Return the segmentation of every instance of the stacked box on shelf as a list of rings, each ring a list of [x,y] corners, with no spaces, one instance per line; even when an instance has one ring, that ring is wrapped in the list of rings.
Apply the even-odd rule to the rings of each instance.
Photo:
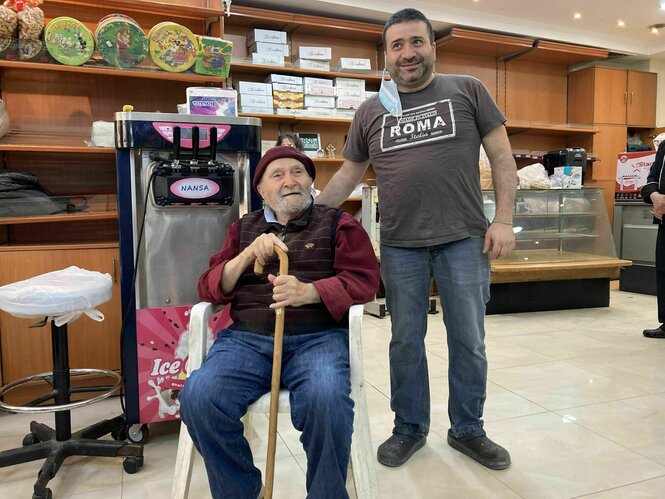
[[[244,81],[239,81],[239,88],[240,112],[244,113],[263,114],[273,114],[272,89],[271,83],[260,83]]]
[[[370,59],[364,58],[345,58],[340,58],[335,70],[340,72],[347,71],[371,71],[371,63]]]
[[[331,47],[309,47],[301,46],[298,53],[299,57],[294,64],[297,67],[304,69],[310,69],[324,71],[330,71],[330,61],[332,57],[332,51]]]
[[[332,116],[335,105],[335,89],[332,79],[320,78],[304,77],[304,105],[307,115],[314,116]]]
[[[304,89],[302,77],[287,75],[272,74],[268,77],[268,81],[272,84],[272,89],[273,105],[278,113],[283,113],[293,110],[301,110],[304,105]]]
[[[335,77],[335,83],[337,88],[336,109],[357,109],[365,98],[365,80],[361,79]]]
[[[248,51],[252,53],[252,61],[257,64],[276,65],[284,66],[286,58],[290,57],[290,51],[287,39],[287,33],[283,31],[257,29],[253,29],[247,39]]]

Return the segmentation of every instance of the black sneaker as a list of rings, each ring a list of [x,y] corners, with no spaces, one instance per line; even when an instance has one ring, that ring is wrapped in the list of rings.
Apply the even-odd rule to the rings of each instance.
[[[499,445],[490,440],[486,435],[465,440],[455,438],[448,434],[447,441],[450,446],[468,456],[489,469],[500,470],[510,467],[511,461],[510,456],[507,450]]]
[[[658,328],[652,329],[646,329],[642,332],[645,337],[652,338],[665,338],[665,323]]]
[[[377,453],[377,458],[380,463],[386,466],[393,467],[399,467],[406,463],[411,456],[418,450],[423,447],[426,442],[426,437],[424,436],[417,438],[397,434],[393,434],[392,436],[379,446]]]

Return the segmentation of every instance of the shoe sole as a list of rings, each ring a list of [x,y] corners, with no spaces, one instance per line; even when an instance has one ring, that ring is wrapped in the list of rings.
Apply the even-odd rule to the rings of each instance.
[[[450,446],[468,457],[472,459],[476,462],[490,469],[497,470],[502,470],[507,468],[510,466],[511,462],[495,464],[488,463],[478,459],[476,456],[469,454],[464,446],[459,446],[458,442],[448,437],[447,441]]]
[[[421,449],[426,443],[426,438],[423,438],[417,442],[409,452],[410,453],[406,454],[402,460],[383,457],[383,459],[377,452],[377,459],[380,464],[390,467],[397,468],[403,466],[417,450]]]

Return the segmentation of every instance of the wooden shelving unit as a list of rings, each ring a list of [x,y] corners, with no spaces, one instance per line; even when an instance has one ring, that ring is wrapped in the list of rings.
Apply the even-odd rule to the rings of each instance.
[[[444,36],[436,40],[437,48],[441,48],[445,52],[462,53],[475,55],[482,54],[496,58],[500,58],[530,50],[533,46],[535,40],[531,38],[504,35],[454,27]]]
[[[223,84],[226,79],[206,75],[202,75],[191,72],[171,73],[161,70],[156,67],[141,66],[131,69],[119,69],[91,62],[81,66],[70,66],[54,63],[35,63],[18,61],[0,60],[0,68],[12,68],[24,70],[32,69],[40,71],[52,71],[70,73],[94,74],[110,76],[116,76],[134,78],[145,78],[155,80],[179,81],[191,83],[204,83],[213,82],[219,84]]]
[[[85,141],[90,139],[89,134],[88,136],[69,134],[55,134],[41,133],[18,130],[11,130],[9,133],[0,139],[0,151],[9,151],[60,153],[115,155],[115,149],[110,147],[99,147],[87,146]]]
[[[206,2],[202,0],[195,2],[184,0],[163,1],[155,0],[104,0],[103,7],[116,11],[120,11],[151,14],[164,16],[169,15],[177,17],[188,17],[194,19],[199,19],[213,17],[219,17],[225,15],[224,9],[218,8],[203,7]],[[97,0],[48,0],[47,4],[55,8],[61,8],[66,6],[77,7],[99,8],[101,3]]]
[[[380,83],[381,79],[381,74],[372,74],[365,72],[350,72],[324,71],[300,68],[294,66],[289,63],[284,66],[275,66],[255,64],[251,62],[241,61],[237,61],[232,63],[231,72],[232,77],[234,73],[251,74],[255,74],[261,76],[272,73],[287,74],[291,74],[301,76],[307,76],[331,78],[339,77],[350,78],[359,78],[367,81]]]

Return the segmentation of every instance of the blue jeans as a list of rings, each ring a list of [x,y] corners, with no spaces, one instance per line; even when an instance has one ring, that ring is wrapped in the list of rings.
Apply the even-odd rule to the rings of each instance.
[[[448,410],[451,427],[449,433],[456,438],[471,438],[484,435],[482,415],[486,395],[487,363],[484,341],[484,325],[485,305],[489,299],[490,268],[488,258],[482,251],[484,240],[480,238],[469,238],[436,246],[420,248],[400,248],[381,245],[381,272],[386,291],[387,306],[392,320],[392,337],[390,345],[391,407],[395,414],[394,433],[416,437],[428,434],[430,423],[430,398],[428,368],[424,341],[427,327],[428,294],[432,277],[435,279],[441,301],[449,351],[449,395]]]
[[[226,329],[220,331],[201,368],[191,374],[179,395],[180,415],[205,462],[213,498],[236,499],[256,499],[261,489],[261,472],[254,466],[250,447],[243,435],[242,417],[250,405],[271,389],[273,337]],[[308,464],[306,483],[309,497],[315,499],[348,498],[345,486],[353,425],[353,402],[350,398],[350,373],[347,329],[332,329],[324,332],[284,337],[283,346],[282,382],[290,392],[291,418],[295,428],[303,432],[300,439],[306,452]]]

